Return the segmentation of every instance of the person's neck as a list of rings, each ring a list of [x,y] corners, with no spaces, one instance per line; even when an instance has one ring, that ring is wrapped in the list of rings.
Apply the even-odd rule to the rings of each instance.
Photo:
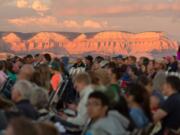
[[[169,96],[173,95],[173,94],[177,93],[177,92],[173,90],[169,92],[168,95]]]
[[[94,122],[98,121],[98,120],[103,118],[106,117],[106,113],[103,113],[102,115],[96,118],[93,118],[92,121]]]
[[[112,79],[111,82],[111,84],[118,84],[118,81],[114,79]]]
[[[61,72],[57,71],[54,71],[54,74],[59,74]]]
[[[132,108],[140,108],[140,105],[135,102],[133,102],[129,104],[129,107]]]
[[[133,74],[132,73],[131,78],[132,80],[136,80],[137,78],[137,76]]]

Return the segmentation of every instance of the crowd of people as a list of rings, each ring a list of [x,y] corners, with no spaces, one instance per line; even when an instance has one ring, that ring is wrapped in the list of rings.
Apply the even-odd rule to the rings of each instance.
[[[90,55],[83,57],[79,57],[72,61],[69,57],[53,58],[48,54],[38,54],[34,55],[29,55],[22,57],[16,56],[10,59],[0,61],[0,134],[5,135],[180,135],[180,56],[170,56],[157,59],[150,59],[146,57],[141,57],[138,59],[134,56],[128,56],[118,55],[111,57],[104,57],[100,56],[94,57]]]

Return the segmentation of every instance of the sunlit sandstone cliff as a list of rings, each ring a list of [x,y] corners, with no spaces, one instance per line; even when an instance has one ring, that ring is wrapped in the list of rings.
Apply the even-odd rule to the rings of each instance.
[[[122,32],[108,31],[110,32],[102,32],[91,34],[80,34],[75,38],[71,39],[62,34],[53,32],[43,32],[37,33],[27,39],[23,39],[23,37],[19,37],[16,33],[9,33],[2,36],[1,39],[10,46],[10,49],[16,52],[26,51],[30,52],[36,50],[42,51],[46,50],[51,49],[52,53],[55,50],[59,49],[63,49],[62,54],[65,50],[66,51],[71,54],[79,54],[93,52],[93,53],[106,54],[126,54],[149,53],[155,51],[161,52],[169,50],[176,50],[179,44],[175,41],[168,39],[163,33],[159,32],[147,32],[135,34],[134,33]]]
[[[24,51],[25,50],[25,46],[23,42],[20,37],[19,38],[16,34],[12,33],[9,33],[9,34],[1,38],[5,41],[4,42],[10,45],[10,49],[14,51]]]
[[[124,54],[128,54],[132,53],[134,54],[143,52],[160,51],[166,50],[169,49],[176,49],[178,45],[177,42],[173,41],[170,40],[163,35],[163,33],[149,32],[137,34],[126,33],[120,32],[101,32],[89,38],[83,34],[76,38],[72,43],[68,45],[68,48],[69,52],[73,53],[92,52],[96,51],[94,52],[113,54],[121,53]]]

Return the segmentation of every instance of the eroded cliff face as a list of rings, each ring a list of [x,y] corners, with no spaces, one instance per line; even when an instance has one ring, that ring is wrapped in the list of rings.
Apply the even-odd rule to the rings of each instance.
[[[12,50],[16,52],[19,51],[24,51],[25,50],[25,46],[23,42],[20,37],[19,38],[16,34],[12,33],[10,33],[7,35],[2,37],[2,39],[5,43],[9,45],[11,51]]]
[[[42,32],[38,33],[32,37],[27,40],[24,40],[14,33],[10,33],[2,37],[2,40],[6,43],[10,45],[10,49],[16,52],[25,51],[31,52],[32,51],[36,50],[43,51],[48,50],[55,51],[59,50],[60,53],[67,52],[71,54],[79,54],[84,53],[93,52],[101,54],[132,54],[134,55],[138,53],[149,53],[154,51],[161,52],[169,50],[176,50],[179,44],[175,41],[173,41],[164,36],[164,34],[160,32],[147,32],[136,34],[124,32],[116,32],[110,31],[108,32],[100,32],[93,35],[89,36],[85,34],[81,34],[72,40],[70,40],[66,37],[64,35],[52,32]]]
[[[90,38],[87,37],[83,35],[81,35],[75,39],[72,43],[70,43],[67,47],[70,53],[77,53],[90,52],[94,52],[106,54],[120,54],[118,53],[125,54],[132,54],[149,52],[158,51],[160,52],[165,50],[172,49],[176,50],[178,46],[178,43],[174,41],[170,40],[163,35],[163,33],[159,32],[148,32],[137,34],[128,33],[120,32],[102,32],[97,34]]]

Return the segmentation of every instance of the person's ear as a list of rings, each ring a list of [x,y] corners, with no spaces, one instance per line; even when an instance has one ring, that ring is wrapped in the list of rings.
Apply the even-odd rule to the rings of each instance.
[[[104,106],[103,109],[103,111],[107,112],[108,110],[108,106]]]

